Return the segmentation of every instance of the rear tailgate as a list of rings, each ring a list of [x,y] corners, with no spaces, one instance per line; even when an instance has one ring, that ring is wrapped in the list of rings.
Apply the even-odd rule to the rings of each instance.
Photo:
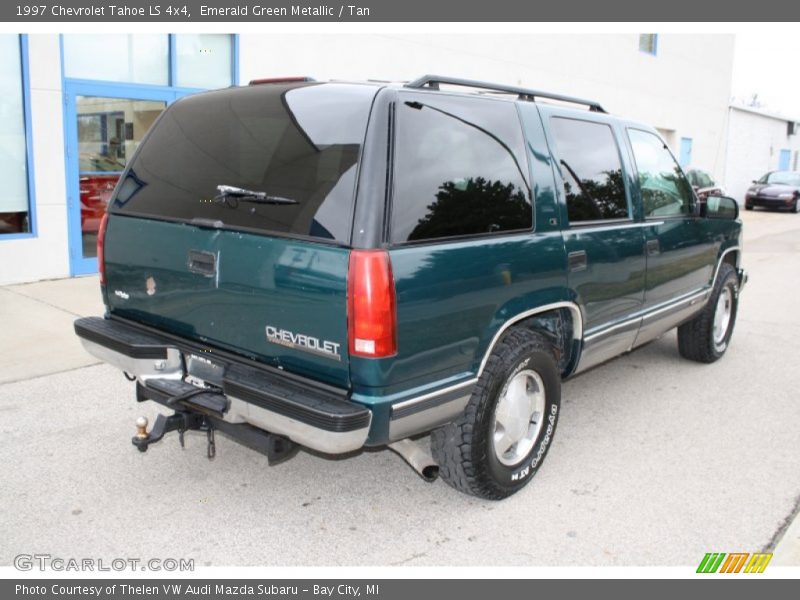
[[[339,386],[348,385],[346,285],[349,252],[344,248],[229,231],[204,229],[189,225],[126,217],[109,218],[106,237],[106,296],[112,314],[249,357]]]
[[[358,167],[375,87],[343,84],[282,84],[223,90],[185,98],[172,105],[158,120],[125,171],[112,200],[105,240],[106,300],[113,314],[342,387],[349,385],[346,300],[350,233]],[[226,195],[217,186],[226,186],[251,195]]]

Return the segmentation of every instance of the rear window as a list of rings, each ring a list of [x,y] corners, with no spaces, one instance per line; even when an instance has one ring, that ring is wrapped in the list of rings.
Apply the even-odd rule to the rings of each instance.
[[[176,103],[164,113],[137,152],[111,206],[113,213],[181,221],[197,219],[221,222],[223,227],[252,231],[292,235],[349,243],[357,166],[376,87],[332,84],[289,86],[272,84],[225,90],[190,97]],[[218,186],[237,189],[237,193],[222,194]]]

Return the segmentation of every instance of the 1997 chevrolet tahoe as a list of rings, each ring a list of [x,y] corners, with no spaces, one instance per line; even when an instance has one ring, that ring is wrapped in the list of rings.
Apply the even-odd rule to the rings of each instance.
[[[136,384],[137,401],[154,400],[176,411],[158,417],[151,431],[141,418],[133,442],[142,452],[170,431],[205,430],[211,456],[217,430],[267,454],[272,463],[287,458],[300,446],[335,455],[389,444],[428,479],[438,474],[455,489],[487,499],[506,498],[527,484],[541,465],[557,429],[561,381],[648,342],[678,326],[678,352],[690,360],[711,363],[725,354],[734,328],[739,293],[746,280],[741,261],[741,223],[736,202],[712,196],[701,203],[666,145],[653,128],[607,114],[597,102],[489,83],[428,76],[405,85],[274,80],[186,97],[171,105],[153,126],[118,183],[98,239],[98,257],[106,316],[77,319],[74,329],[89,352],[124,371]],[[431,431],[431,453],[409,439]]]

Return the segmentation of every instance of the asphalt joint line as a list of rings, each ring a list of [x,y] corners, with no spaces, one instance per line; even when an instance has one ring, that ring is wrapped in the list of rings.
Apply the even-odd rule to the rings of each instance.
[[[794,521],[800,513],[800,494],[795,499],[794,505],[790,513],[786,516],[784,520],[780,522],[776,530],[771,537],[769,541],[762,551],[763,552],[773,552],[778,544],[780,543],[784,535]]]
[[[62,374],[106,364],[102,361],[97,361],[91,363],[69,368],[31,376],[32,377],[26,377],[5,381],[0,381],[0,387],[7,385],[29,381]]]
[[[64,308],[35,297],[20,292],[9,288],[10,287],[6,287],[1,290],[18,296],[41,304],[68,314],[77,317],[81,317],[85,315],[83,315],[76,313]]]

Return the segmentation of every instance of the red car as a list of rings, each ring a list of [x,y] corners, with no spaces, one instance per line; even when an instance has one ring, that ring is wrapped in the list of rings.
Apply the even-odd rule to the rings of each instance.
[[[81,154],[79,164],[80,169],[79,182],[81,213],[81,230],[85,233],[95,233],[99,230],[100,221],[105,213],[114,188],[125,165],[117,160],[107,156],[91,154]]]
[[[800,172],[794,171],[771,171],[758,180],[753,181],[753,185],[748,189],[745,199],[745,210],[751,210],[756,206],[768,208],[787,209],[795,213],[800,212]]]

